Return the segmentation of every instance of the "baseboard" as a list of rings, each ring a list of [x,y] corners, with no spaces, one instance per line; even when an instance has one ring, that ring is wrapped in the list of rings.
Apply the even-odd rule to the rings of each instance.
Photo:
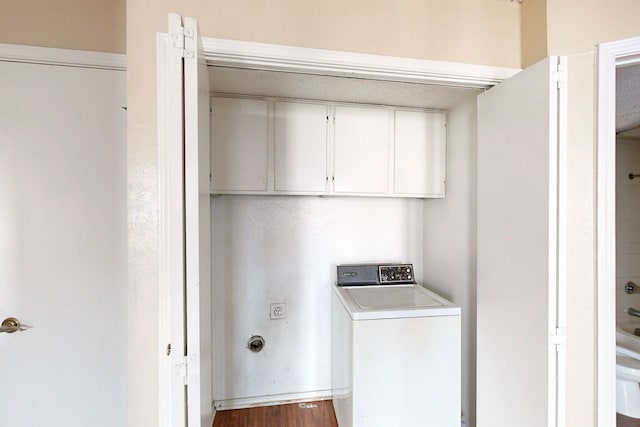
[[[328,400],[332,398],[332,390],[321,390],[317,391],[271,395],[219,400],[214,401],[213,405],[216,410],[223,410],[240,409],[261,406],[269,406],[293,403],[308,402],[318,400]]]

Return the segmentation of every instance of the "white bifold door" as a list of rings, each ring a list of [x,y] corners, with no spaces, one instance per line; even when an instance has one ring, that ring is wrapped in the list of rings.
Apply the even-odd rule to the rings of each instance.
[[[170,14],[169,19],[169,36],[158,38],[158,105],[160,188],[160,231],[164,236],[160,250],[161,320],[160,343],[160,422],[165,426],[211,427],[213,420],[212,399],[210,293],[210,252],[209,117],[209,93],[208,74],[196,19]]]
[[[477,267],[477,427],[504,427],[516,425],[524,427],[564,426],[564,368],[565,184],[566,58],[549,57],[478,96]]]

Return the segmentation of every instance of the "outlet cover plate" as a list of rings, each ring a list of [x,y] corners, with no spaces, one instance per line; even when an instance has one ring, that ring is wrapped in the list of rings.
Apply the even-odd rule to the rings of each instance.
[[[286,307],[287,309],[286,303],[274,303],[270,304],[270,320],[285,319],[286,317]]]

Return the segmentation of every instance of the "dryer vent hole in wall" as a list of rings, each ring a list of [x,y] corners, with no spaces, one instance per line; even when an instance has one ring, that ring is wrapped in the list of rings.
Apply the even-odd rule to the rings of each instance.
[[[255,353],[260,352],[263,348],[265,344],[265,342],[264,338],[258,335],[253,335],[248,341],[247,348],[253,352]]]

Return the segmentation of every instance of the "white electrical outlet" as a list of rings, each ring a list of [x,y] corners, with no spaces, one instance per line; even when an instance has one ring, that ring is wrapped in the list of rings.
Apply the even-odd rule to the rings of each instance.
[[[277,319],[285,319],[286,317],[286,303],[272,303],[270,306],[270,319],[274,320]]]

